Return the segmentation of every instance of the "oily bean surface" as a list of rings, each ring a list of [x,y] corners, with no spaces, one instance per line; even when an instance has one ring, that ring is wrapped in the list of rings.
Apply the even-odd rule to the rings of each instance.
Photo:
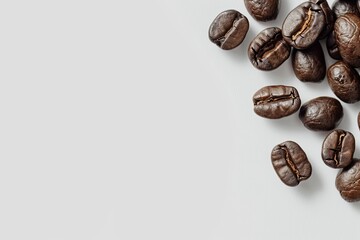
[[[279,4],[279,0],[244,0],[245,6],[252,17],[259,21],[267,21],[272,20],[276,18],[278,14]]]
[[[261,70],[272,70],[278,67],[290,56],[291,48],[284,40],[281,33],[281,29],[275,27],[271,27],[265,29],[258,34],[251,42],[248,48],[248,56],[253,66]]]
[[[236,47],[242,43],[248,31],[249,27],[249,23],[247,18],[239,12],[235,10],[228,10],[221,13],[214,19],[209,28],[208,34],[211,42],[212,42],[224,50],[228,50],[232,49]]]
[[[320,7],[324,13],[325,21],[326,22],[324,27],[319,37],[319,39],[322,39],[328,36],[328,35],[333,29],[333,27],[335,20],[334,14],[327,1],[325,0],[311,0],[311,2],[312,2],[320,6]]]
[[[355,149],[355,140],[354,136],[350,132],[340,129],[336,129],[326,136],[323,142],[322,149],[322,158],[325,164],[330,167],[335,168],[343,168],[347,166],[351,163]]]
[[[254,112],[258,115],[265,118],[273,119],[277,119],[288,116],[292,114],[298,110],[301,104],[300,97],[295,87],[280,85],[274,85],[270,86],[267,86],[260,89],[253,95]]]
[[[335,39],[334,32],[333,30],[332,32],[330,32],[328,36],[326,41],[326,45],[329,56],[336,60],[341,60],[341,57],[338,46]]]
[[[353,159],[350,165],[345,168],[342,169],[338,174],[336,178],[335,184],[338,191],[339,191],[342,198],[349,202],[353,202],[358,201],[360,200],[360,160],[358,159]]]
[[[303,104],[300,109],[299,113],[299,117],[305,127],[311,130],[318,131],[327,131],[332,130],[338,126],[342,119],[343,115],[343,109],[341,103],[337,99],[329,97],[317,97]]]
[[[276,145],[273,149],[271,153],[271,160],[276,173],[279,177],[281,181],[285,184],[289,186],[294,186],[298,185],[302,181],[307,179],[311,176],[312,170],[311,165],[305,153],[301,147],[296,143],[292,141],[287,141],[280,144]]]

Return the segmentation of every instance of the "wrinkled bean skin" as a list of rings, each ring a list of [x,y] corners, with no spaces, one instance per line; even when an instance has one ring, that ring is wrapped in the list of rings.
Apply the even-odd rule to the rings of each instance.
[[[320,7],[324,13],[325,19],[326,24],[325,24],[324,28],[319,37],[319,39],[322,39],[328,36],[331,31],[332,33],[334,23],[335,21],[334,14],[332,10],[328,4],[327,0],[311,0],[311,2],[312,2],[320,6]]]
[[[277,119],[288,116],[292,114],[298,110],[301,104],[300,97],[296,88],[290,86],[278,85],[273,85],[271,86],[267,86],[260,89],[253,95],[254,112],[258,115],[265,118],[273,119]]]
[[[319,82],[325,78],[326,72],[326,66],[324,54],[321,46],[319,42],[317,42],[307,49],[301,50],[293,49],[292,56],[292,66],[295,74],[298,79],[304,82]]]
[[[324,28],[326,22],[324,13],[319,5],[310,2],[306,2],[301,4],[291,11],[287,16],[283,23],[282,28],[282,34],[286,42],[293,47],[297,49],[305,49],[309,47],[317,41]]]
[[[341,57],[338,46],[335,39],[334,33],[332,30],[328,36],[326,41],[326,45],[329,56],[336,60],[341,60]]]
[[[248,57],[255,68],[266,71],[275,69],[278,67],[290,56],[291,48],[284,40],[281,33],[281,29],[275,27],[271,27],[263,30],[253,39],[248,48]]]
[[[326,136],[323,142],[322,149],[322,159],[326,165],[332,168],[343,168],[347,166],[351,163],[355,149],[355,139],[353,135],[349,132],[340,129],[336,129]]]
[[[346,14],[336,19],[334,27],[334,33],[337,45],[341,56],[344,61],[354,67],[360,67],[360,43],[359,45],[360,39],[360,17],[354,14]]]
[[[343,109],[341,103],[336,99],[329,97],[317,97],[307,102],[301,106],[299,113],[299,117],[302,122],[306,128],[310,130],[317,131],[327,131],[335,129],[341,121],[343,116]]]
[[[340,193],[341,197],[345,200],[349,202],[353,202],[358,201],[360,200],[360,160],[354,158],[351,163],[350,165],[343,169],[339,172],[336,178],[335,184],[337,189]]]
[[[342,61],[338,61],[329,67],[327,73],[327,77],[329,85],[331,89],[338,98],[344,102],[349,103],[354,103],[360,101],[360,77],[356,70],[347,64]]]
[[[310,163],[305,153],[301,147],[296,143],[292,141],[287,141],[280,144],[276,145],[273,149],[271,153],[271,158],[273,166],[275,170],[281,181],[285,184],[289,186],[297,186],[300,182],[309,178],[312,172],[312,168]]]
[[[357,15],[359,15],[359,11],[357,7],[357,4],[355,0],[335,0],[333,3],[332,8],[335,18],[339,18],[341,16],[346,14],[347,13],[353,13]]]
[[[277,17],[278,13],[279,5],[279,0],[244,0],[245,6],[250,14],[253,18],[259,21],[266,21],[273,20]]]
[[[214,20],[210,26],[208,33],[210,41],[217,45],[222,49],[227,50],[233,49],[242,43],[248,31],[249,27],[249,23],[247,18],[239,12],[235,10],[228,10],[219,14]]]

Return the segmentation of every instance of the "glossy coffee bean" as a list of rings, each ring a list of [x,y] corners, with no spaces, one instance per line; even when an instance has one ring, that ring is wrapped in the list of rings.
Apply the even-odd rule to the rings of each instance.
[[[298,92],[295,88],[290,86],[276,85],[268,86],[262,88],[255,93],[253,97],[254,111],[256,114],[262,117],[272,119],[276,119],[288,116],[292,114],[298,110],[301,104],[301,101]]]
[[[228,10],[221,13],[216,17],[212,23],[209,28],[209,32],[208,33],[210,41],[214,43],[224,50],[232,49],[236,47],[242,43],[248,31],[249,27],[249,23],[247,18],[239,12],[235,10]]]
[[[360,39],[360,17],[354,14],[345,14],[337,19],[334,26],[334,33],[337,44],[339,49],[340,54],[343,60],[349,64],[354,67],[360,67],[360,43],[359,45]]]
[[[355,0],[335,0],[332,5],[332,10],[335,16],[335,18],[339,18],[341,16],[346,14],[347,13],[353,13],[359,15],[359,11],[357,7],[357,4]]]
[[[354,103],[360,100],[360,76],[354,68],[347,64],[342,61],[338,61],[329,67],[327,71],[327,77],[330,88],[339,99],[347,103]]]
[[[333,168],[343,168],[347,166],[351,163],[355,149],[355,139],[353,135],[349,132],[340,129],[336,129],[326,136],[323,142],[322,149],[322,158],[325,164]]]
[[[353,202],[358,201],[360,200],[360,160],[358,159],[353,159],[350,165],[340,171],[336,178],[335,184],[337,189],[340,193],[341,197],[345,200],[349,202]]]
[[[317,41],[324,28],[326,22],[324,13],[319,5],[310,2],[306,2],[301,4],[291,11],[287,16],[283,23],[282,28],[282,34],[285,41],[295,48],[300,49],[305,49],[309,47]]]
[[[325,78],[326,72],[326,66],[324,54],[321,46],[319,42],[317,42],[307,49],[301,50],[293,49],[292,56],[292,66],[295,74],[298,79],[304,82],[319,82]]]
[[[252,17],[259,21],[267,21],[272,20],[276,18],[278,14],[279,4],[279,0],[244,0],[245,6]]]
[[[292,141],[287,141],[280,144],[276,145],[273,149],[271,153],[271,158],[273,166],[275,170],[281,181],[285,184],[289,186],[294,186],[298,185],[302,181],[307,179],[311,176],[312,170],[311,165],[305,153],[301,147],[296,143]]]
[[[274,27],[270,27],[272,28],[267,28],[260,32],[252,41],[249,46],[248,51],[248,56],[253,66],[261,70],[272,70],[278,67],[290,56],[291,48],[284,40],[281,33],[281,29]]]
[[[328,36],[326,41],[326,45],[328,53],[333,59],[337,60],[341,60],[341,57],[338,46],[335,39],[334,33],[332,30]]]
[[[325,24],[324,28],[319,37],[319,39],[322,39],[328,36],[329,34],[333,29],[333,27],[335,20],[333,12],[328,3],[326,0],[311,0],[311,2],[312,2],[320,6],[320,7],[324,13],[325,19],[326,24]]]
[[[311,130],[318,131],[327,131],[332,130],[338,126],[342,119],[343,115],[343,109],[341,103],[336,99],[329,97],[317,97],[307,102],[301,106],[299,113],[299,117],[305,127]]]

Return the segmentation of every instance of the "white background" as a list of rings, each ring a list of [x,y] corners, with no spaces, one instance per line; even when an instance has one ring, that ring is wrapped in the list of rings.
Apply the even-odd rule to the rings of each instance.
[[[1,1],[0,11],[0,239],[73,240],[190,239],[222,240],[303,239],[354,239],[359,225],[360,203],[346,203],[340,196],[334,184],[337,171],[326,166],[320,156],[321,145],[326,133],[312,132],[304,128],[296,114],[280,120],[268,120],[255,115],[252,109],[252,94],[264,85],[281,84],[296,86],[304,102],[321,95],[334,96],[325,80],[319,84],[299,82],[293,74],[289,60],[276,70],[267,73],[256,69],[248,61],[247,47],[256,34],[266,27],[281,25],[287,13],[302,1],[282,1],[277,20],[264,23],[257,22],[247,13],[242,0],[172,0],[132,1],[98,0],[28,1]],[[270,154],[272,147],[286,140],[297,141],[306,152],[313,167],[313,173],[310,179],[293,188],[285,186],[277,177],[271,165]],[[209,25],[218,13],[228,9],[237,9],[249,18],[250,29],[242,45],[232,51],[223,51],[209,41],[207,33]],[[343,104],[345,116],[339,127],[351,131],[360,142],[356,119],[360,104]],[[325,52],[328,65],[334,62]]]

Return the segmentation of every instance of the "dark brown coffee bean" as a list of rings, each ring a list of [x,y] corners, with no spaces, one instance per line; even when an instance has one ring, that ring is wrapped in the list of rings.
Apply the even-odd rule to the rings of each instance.
[[[294,186],[298,185],[302,181],[307,179],[311,176],[312,170],[311,165],[305,153],[301,147],[296,143],[292,141],[287,141],[280,144],[276,145],[273,149],[271,153],[271,158],[273,166],[277,174],[283,183],[289,186]]]
[[[278,67],[290,56],[291,48],[283,39],[280,28],[274,27],[270,27],[272,28],[267,28],[260,32],[252,41],[249,46],[248,51],[248,55],[251,62],[255,67],[261,70],[272,70]]]
[[[335,16],[335,18],[339,18],[341,16],[346,14],[347,13],[353,13],[357,15],[359,15],[359,11],[357,7],[357,4],[355,0],[335,0],[332,5],[332,10]]]
[[[244,0],[245,6],[252,17],[259,21],[267,21],[275,19],[277,17],[279,5],[279,0]]]
[[[338,46],[335,39],[334,33],[332,30],[328,36],[326,42],[327,49],[328,53],[333,59],[337,60],[341,60],[341,56],[339,51]]]
[[[360,67],[360,43],[359,45],[360,39],[360,17],[354,14],[346,14],[336,19],[334,27],[334,33],[335,37],[339,50],[341,56],[343,60],[349,64],[354,67]]]
[[[307,49],[301,50],[294,49],[292,53],[292,66],[295,74],[298,79],[304,82],[319,82],[325,78],[326,72],[326,65],[323,51],[321,46],[319,42],[317,42]]]
[[[246,17],[239,12],[235,10],[228,10],[221,13],[216,17],[212,23],[209,28],[209,32],[208,33],[210,41],[214,43],[224,50],[232,49],[236,47],[242,43],[246,35],[249,28],[249,23]]]
[[[316,131],[327,131],[332,130],[338,126],[342,119],[343,115],[343,109],[341,103],[336,99],[329,97],[319,97],[311,100],[302,105],[300,109],[299,116],[300,119],[306,128]]]
[[[310,2],[306,2],[301,4],[291,11],[287,16],[283,23],[282,29],[282,33],[285,41],[295,48],[300,49],[305,49],[309,47],[316,42],[322,32],[326,22],[325,18],[324,13],[319,5]]]
[[[349,202],[353,202],[358,201],[360,200],[360,160],[354,158],[349,166],[348,166],[340,171],[336,178],[336,180],[335,184],[337,189],[340,193],[341,197],[345,200]]]
[[[322,39],[328,36],[331,31],[332,33],[334,23],[335,21],[334,15],[332,10],[328,4],[329,3],[325,0],[311,0],[311,2],[312,2],[320,6],[320,7],[324,13],[325,19],[326,24],[325,24],[324,28],[319,37],[319,39]]]
[[[276,119],[280,118],[285,117],[292,114],[298,110],[301,104],[300,97],[296,88],[290,86],[276,85],[268,86],[262,88],[255,93],[253,97],[254,111],[259,116],[271,119]]]
[[[339,99],[347,103],[354,103],[360,100],[360,77],[356,70],[347,64],[342,61],[338,61],[329,67],[327,73],[327,77],[330,88]]]
[[[353,135],[349,132],[339,129],[333,131],[328,135],[326,137],[323,142],[322,149],[322,158],[325,164],[333,168],[343,168],[347,166],[351,163],[355,149],[355,139]]]

